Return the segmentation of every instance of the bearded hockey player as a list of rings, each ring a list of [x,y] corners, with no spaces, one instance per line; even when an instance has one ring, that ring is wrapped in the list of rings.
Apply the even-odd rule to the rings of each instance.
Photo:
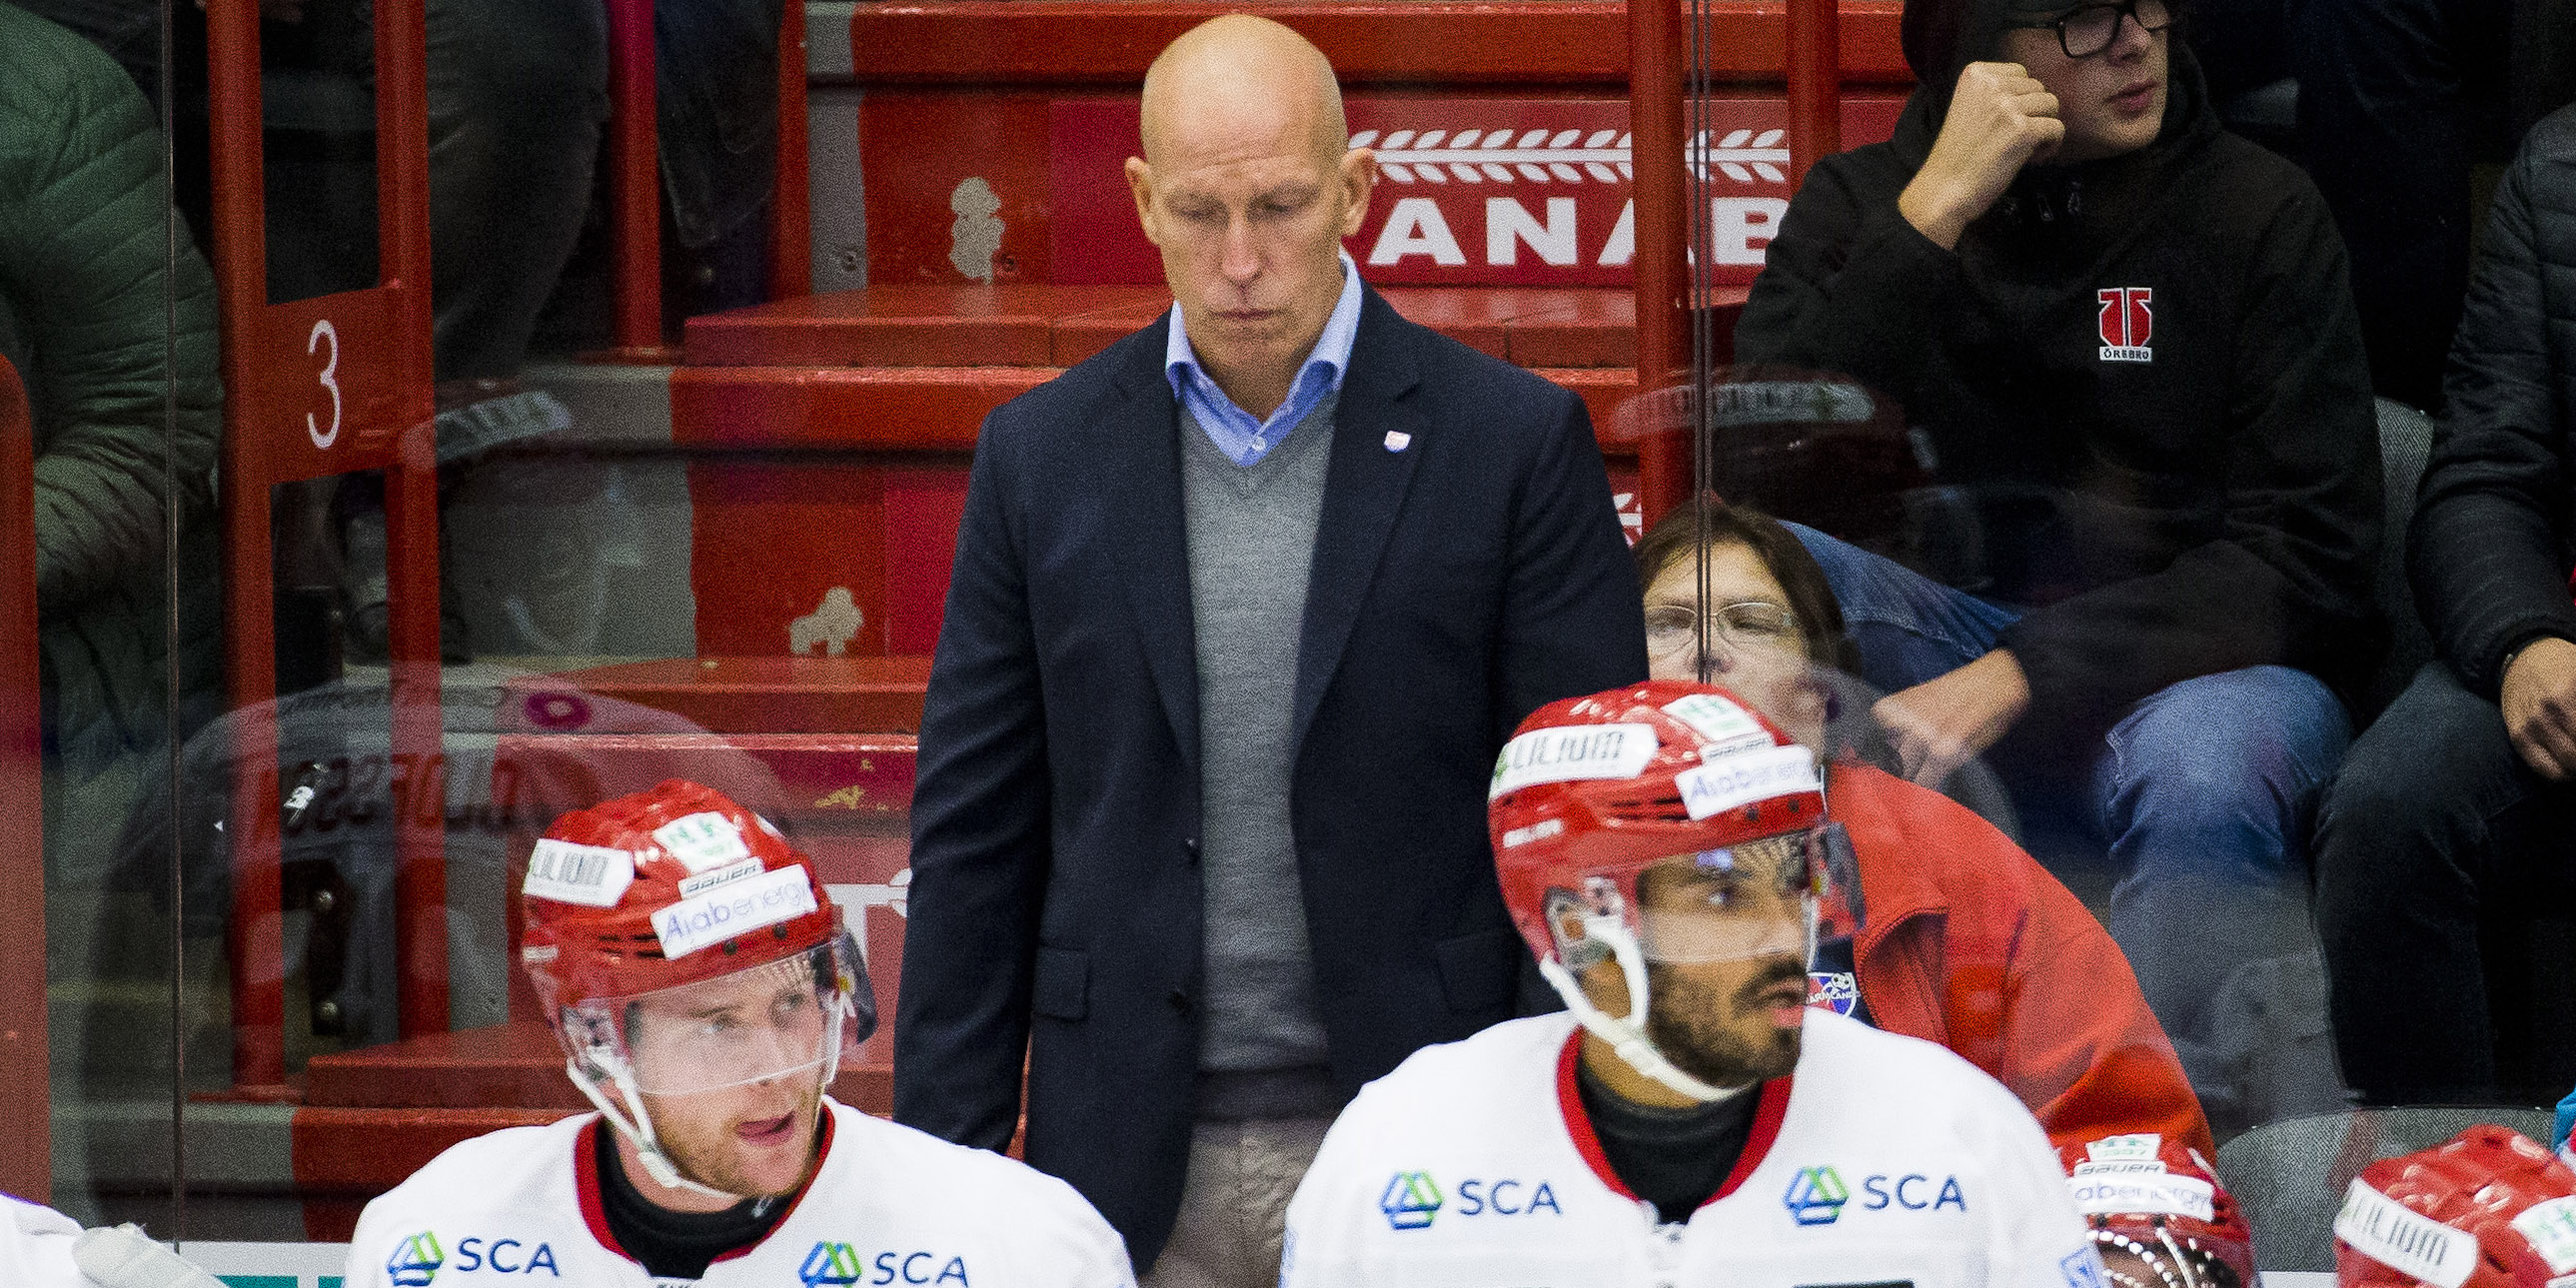
[[[2338,1288],[2545,1288],[2576,1271],[2576,1171],[2530,1139],[2499,1125],[2471,1127],[2441,1146],[2369,1164],[2351,1183],[2333,1226]]]
[[[2207,1158],[2192,1146],[2152,1133],[2109,1136],[2059,1150],[2071,1192],[2091,1231],[2111,1288],[2257,1288],[2249,1227],[2231,1195],[2218,1183]]]
[[[561,1283],[618,1288],[903,1284],[964,1288],[1133,1288],[1121,1239],[1070,1186],[996,1154],[959,1147],[844,1107],[825,1095],[843,1052],[874,1028],[874,1004],[855,945],[809,863],[767,822],[710,789],[677,780],[558,819],[535,848],[525,877],[523,961],[568,1059],[567,1074],[599,1110],[544,1127],[507,1129],[457,1145],[365,1209],[353,1240],[346,1281],[351,1288]]]
[[[1362,1092],[1337,1121],[1291,1206],[1283,1288],[1757,1287],[1908,1282],[1915,1288],[2100,1288],[2101,1265],[2041,1129],[2005,1088],[1946,1050],[1807,1006],[1809,954],[1829,905],[1824,800],[1812,755],[1722,690],[1671,680],[1541,707],[1505,747],[1491,787],[1489,818],[1505,903],[1571,1013],[1508,1021],[1464,1041],[1424,1049]]]

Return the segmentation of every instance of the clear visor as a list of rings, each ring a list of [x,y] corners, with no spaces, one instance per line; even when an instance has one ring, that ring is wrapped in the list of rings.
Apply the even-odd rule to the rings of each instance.
[[[1818,893],[1824,884],[1824,833],[1818,828],[1667,859],[1641,872],[1637,882],[1639,947],[1647,961],[1668,964],[1703,963],[1786,956],[1804,960],[1816,926]]]
[[[578,1024],[580,1040],[596,1054],[611,1054],[631,1072],[637,1090],[649,1095],[668,1096],[702,1093],[793,1076],[823,1066],[842,1044],[855,984],[856,947],[845,932],[809,952],[705,981],[631,996],[596,998],[566,1012],[567,1025]]]

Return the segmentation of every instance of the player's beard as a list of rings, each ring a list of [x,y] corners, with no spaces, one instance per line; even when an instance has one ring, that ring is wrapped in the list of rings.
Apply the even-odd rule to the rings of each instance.
[[[662,1149],[687,1177],[705,1186],[748,1198],[776,1198],[796,1193],[812,1173],[819,1141],[820,1090],[818,1073],[796,1079],[805,1085],[769,1104],[739,1104],[734,1112],[722,1114],[657,1112],[654,1124]],[[791,1113],[790,1138],[808,1143],[804,1165],[792,1175],[764,1178],[754,1173],[734,1132],[738,1121],[774,1116]],[[696,1097],[674,1097],[682,1102]]]
[[[1801,961],[1776,956],[1740,982],[1709,982],[1698,969],[1648,962],[1648,986],[1652,1001],[1646,1021],[1648,1037],[1669,1062],[1696,1078],[1719,1087],[1742,1086],[1792,1074],[1799,1054],[1801,1030],[1773,1025],[1761,994],[1793,981],[1803,984],[1807,976]]]

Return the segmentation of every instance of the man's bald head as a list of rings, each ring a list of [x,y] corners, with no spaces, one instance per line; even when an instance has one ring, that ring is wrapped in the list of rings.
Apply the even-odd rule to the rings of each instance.
[[[1345,289],[1340,241],[1360,231],[1377,171],[1372,152],[1350,148],[1342,102],[1330,63],[1309,41],[1276,21],[1231,14],[1202,23],[1167,46],[1148,72],[1142,103],[1143,156],[1126,159],[1125,170],[1143,230],[1159,250],[1190,348],[1207,373],[1240,408],[1265,417],[1282,402]]]
[[[1337,78],[1326,55],[1302,35],[1278,22],[1244,13],[1216,17],[1184,33],[1161,52],[1148,70],[1142,94],[1142,141],[1146,161],[1159,165],[1178,135],[1200,133],[1203,126],[1235,132],[1266,119],[1272,130],[1302,126],[1326,162],[1337,161],[1348,146],[1348,128]]]

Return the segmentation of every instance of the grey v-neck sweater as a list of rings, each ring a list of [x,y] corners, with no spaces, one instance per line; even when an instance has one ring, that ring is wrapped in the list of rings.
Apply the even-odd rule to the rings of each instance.
[[[1219,451],[1185,408],[1182,414],[1183,488],[1199,695],[1205,976],[1198,1115],[1216,1120],[1330,1115],[1339,1103],[1329,1075],[1290,811],[1293,703],[1301,631],[1338,398],[1335,394],[1309,413],[1277,447],[1251,466],[1238,466]]]

